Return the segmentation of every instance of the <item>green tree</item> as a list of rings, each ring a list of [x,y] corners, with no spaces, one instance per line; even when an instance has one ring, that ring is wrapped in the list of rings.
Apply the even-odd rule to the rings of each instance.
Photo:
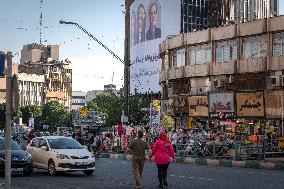
[[[165,128],[165,129],[170,131],[171,130],[174,128],[174,120],[171,116],[167,115],[164,115],[162,118],[161,123],[161,127]]]
[[[134,124],[135,125],[146,125],[149,121],[149,111],[147,111],[147,107],[148,108],[150,104],[149,104],[146,96],[144,95],[135,94],[130,96],[130,103],[129,112],[130,110],[129,122]]]
[[[91,101],[87,103],[87,106],[88,110],[98,111],[98,107],[96,103],[92,101]]]
[[[43,105],[42,112],[42,124],[47,125],[48,125],[51,130],[55,131],[57,126],[70,126],[72,121],[71,122],[71,117],[70,113],[64,105],[57,101],[50,101]]]
[[[0,104],[0,129],[3,129],[5,127],[6,119],[6,107],[5,103],[1,103],[3,104]]]
[[[28,105],[26,106],[20,107],[20,113],[22,118],[22,122],[27,125],[29,124],[29,117],[30,119],[32,115],[35,120],[35,122],[34,124],[36,131],[39,127],[40,129],[41,121],[41,117],[42,111],[41,107],[33,105]]]

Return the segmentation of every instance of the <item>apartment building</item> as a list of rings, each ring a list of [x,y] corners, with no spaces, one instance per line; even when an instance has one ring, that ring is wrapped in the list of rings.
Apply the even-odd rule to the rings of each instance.
[[[160,44],[160,55],[162,58],[162,67],[159,76],[159,82],[162,87],[162,100],[166,103],[171,102],[171,105],[165,104],[165,107],[171,107],[173,116],[180,120],[180,124],[187,125],[187,121],[189,117],[196,117],[210,119],[218,118],[218,115],[210,116],[211,110],[210,102],[215,101],[207,94],[218,93],[233,93],[231,103],[234,104],[231,108],[230,115],[234,118],[245,117],[251,119],[267,119],[274,118],[280,120],[283,115],[283,103],[281,107],[281,100],[284,96],[284,52],[283,48],[284,36],[284,16],[279,16],[245,23],[237,24],[190,33],[185,33],[167,40]],[[257,98],[264,100],[259,102],[254,98],[249,105],[250,99],[245,99],[242,104],[240,99],[248,98],[251,95],[257,93]],[[199,99],[198,104],[192,104],[189,97],[197,98],[204,95],[206,99]],[[202,112],[196,113],[191,113],[191,107],[195,111],[197,106],[203,106]],[[241,109],[250,108],[249,114],[242,114]],[[227,111],[214,112],[222,114]],[[223,103],[218,101],[220,107]],[[259,110],[261,114],[255,115]],[[225,100],[226,96],[219,99]]]
[[[87,93],[80,91],[72,91],[72,101],[71,110],[80,110],[78,109],[87,105]]]

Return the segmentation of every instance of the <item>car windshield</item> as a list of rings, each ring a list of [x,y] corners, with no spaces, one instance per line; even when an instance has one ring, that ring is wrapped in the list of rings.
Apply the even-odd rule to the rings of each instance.
[[[15,141],[11,140],[11,150],[21,150],[21,148]],[[0,138],[0,150],[5,150],[5,140],[2,138]]]
[[[71,138],[58,138],[56,139],[48,139],[48,140],[50,147],[50,148],[55,149],[81,149],[83,148],[81,144],[75,140]]]

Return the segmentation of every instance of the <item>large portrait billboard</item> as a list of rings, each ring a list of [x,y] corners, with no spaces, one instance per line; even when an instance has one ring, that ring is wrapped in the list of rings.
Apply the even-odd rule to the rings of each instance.
[[[234,93],[232,92],[225,92],[221,93],[209,93],[209,116],[212,118],[234,118],[235,116],[235,110],[234,97]]]
[[[180,0],[135,0],[130,7],[130,57],[131,61],[130,76],[130,87],[131,93],[137,92],[142,93],[151,92],[156,93],[160,91],[159,78],[159,73],[161,65],[161,60],[159,56],[159,44],[163,41],[170,35],[177,35],[180,31]]]
[[[255,93],[236,93],[237,114],[238,117],[263,117],[264,115],[264,96],[263,92],[259,92]]]

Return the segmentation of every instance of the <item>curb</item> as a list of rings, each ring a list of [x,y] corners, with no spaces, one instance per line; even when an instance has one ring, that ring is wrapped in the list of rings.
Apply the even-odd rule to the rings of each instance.
[[[219,159],[215,159],[197,158],[187,157],[185,158],[178,158],[176,159],[176,163],[181,163],[195,165],[215,166],[226,167],[247,168],[259,169],[272,170],[283,170],[284,172],[284,163],[276,163],[270,162],[254,161],[250,160],[244,161],[228,160],[224,159],[218,160]],[[131,160],[132,156],[131,155],[119,154],[102,154],[101,158],[109,158],[115,160]]]

